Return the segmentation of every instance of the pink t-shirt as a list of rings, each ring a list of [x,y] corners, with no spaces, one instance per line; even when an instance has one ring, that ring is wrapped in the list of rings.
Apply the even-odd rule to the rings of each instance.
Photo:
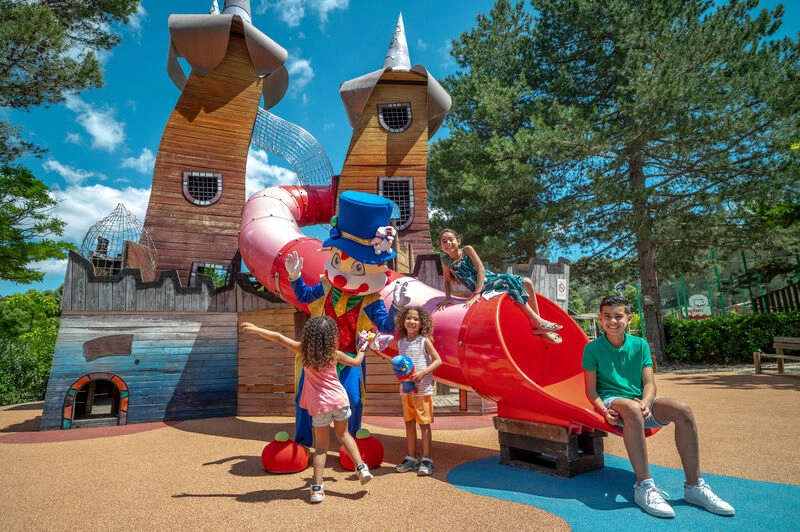
[[[345,390],[338,377],[335,364],[331,364],[318,371],[308,366],[304,367],[305,377],[302,393],[300,400],[300,406],[308,411],[310,415],[314,415],[335,410],[349,406],[349,400]]]

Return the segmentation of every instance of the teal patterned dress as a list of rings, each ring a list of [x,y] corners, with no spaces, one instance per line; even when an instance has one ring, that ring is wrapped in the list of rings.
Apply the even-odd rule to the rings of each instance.
[[[481,292],[483,298],[488,299],[506,292],[513,300],[522,304],[527,302],[528,294],[523,285],[523,277],[512,274],[500,274],[492,272],[485,268],[485,280]],[[459,282],[473,292],[476,290],[477,271],[471,259],[466,253],[462,253],[462,258],[454,260],[446,254],[441,255],[443,264],[449,268]]]

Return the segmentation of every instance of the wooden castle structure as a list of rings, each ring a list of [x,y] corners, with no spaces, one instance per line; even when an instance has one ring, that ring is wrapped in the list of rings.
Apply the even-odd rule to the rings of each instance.
[[[221,14],[171,16],[168,72],[182,93],[164,129],[154,169],[151,196],[139,239],[131,238],[118,253],[108,253],[107,237],[97,237],[86,254],[71,253],[64,285],[61,323],[41,424],[43,430],[86,426],[238,415],[294,415],[294,357],[284,349],[240,335],[237,324],[245,319],[294,335],[306,317],[271,293],[256,290],[248,276],[240,273],[237,238],[245,192],[246,159],[261,97],[267,109],[281,99],[287,87],[286,51],[250,24],[249,2],[226,2]],[[392,180],[398,172],[417,180],[416,193],[423,191],[429,125],[424,120],[415,122],[413,148],[398,158],[381,150],[380,173]],[[396,377],[387,373],[385,363],[378,363],[367,390],[369,398],[365,413],[398,414]],[[367,137],[356,127],[353,160],[339,186],[357,188],[355,167],[369,168],[362,152],[371,148],[357,141]],[[407,234],[427,234],[427,216],[414,213],[403,228]],[[405,188],[405,204],[426,207],[426,199]],[[428,80],[424,75],[405,73],[414,89]],[[474,394],[461,411],[482,407],[482,400]],[[425,87],[413,102],[425,117]],[[223,273],[228,280],[224,287],[215,287],[210,275]],[[401,100],[395,85],[389,95],[375,90],[375,97]],[[188,80],[176,60],[182,56],[192,68]],[[424,249],[430,249],[429,237],[414,239]],[[399,262],[411,265],[408,252]]]
[[[249,1],[227,1],[221,13],[170,16],[169,74],[182,93],[165,126],[154,169],[151,195],[139,238],[130,238],[112,257],[102,236],[94,238],[83,253],[70,253],[63,294],[61,323],[41,423],[42,430],[169,420],[230,416],[294,416],[295,369],[293,352],[238,331],[239,322],[250,321],[295,337],[307,317],[270,292],[260,291],[241,269],[237,238],[245,196],[245,175],[247,156],[262,96],[265,109],[280,101],[287,87],[286,51],[250,23]],[[443,121],[451,99],[422,66],[410,67],[401,17],[382,69],[343,84],[340,91],[354,134],[336,187],[385,195],[400,205],[400,240],[404,243],[394,267],[435,287],[443,285],[430,240],[425,179],[428,141]],[[401,415],[397,381],[389,365],[375,357],[368,361],[370,379],[366,385],[365,415]],[[482,414],[493,411],[493,405],[471,391],[459,390],[455,405],[436,409],[439,413]],[[188,80],[176,60],[180,56],[192,67]],[[224,286],[215,286],[213,279],[226,278]]]

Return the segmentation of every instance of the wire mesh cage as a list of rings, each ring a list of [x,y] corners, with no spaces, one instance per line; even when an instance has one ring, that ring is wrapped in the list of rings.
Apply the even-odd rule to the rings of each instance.
[[[148,248],[155,249],[155,245],[140,220],[127,209],[123,204],[119,203],[113,211],[101,220],[90,227],[83,239],[80,252],[84,257],[95,265],[96,275],[112,275],[120,272],[124,266],[124,250],[126,241],[137,243]]]
[[[333,169],[325,151],[314,137],[304,129],[273,114],[259,107],[251,141],[254,145],[266,151],[282,158],[291,165],[296,173],[300,184],[306,186],[323,186],[330,185],[334,174]],[[394,220],[401,217],[401,208],[390,198],[386,198],[392,201],[393,212],[391,216]],[[329,228],[328,224],[322,227]]]

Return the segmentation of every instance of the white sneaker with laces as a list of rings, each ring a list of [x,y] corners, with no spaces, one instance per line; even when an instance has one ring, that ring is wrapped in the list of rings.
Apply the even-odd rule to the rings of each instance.
[[[708,484],[700,477],[696,486],[684,485],[684,495],[686,502],[699,506],[715,514],[727,516],[733,516],[735,512],[734,508],[729,504],[715,495]]]
[[[313,485],[312,483],[310,497],[310,502],[315,503],[322,502],[325,497],[324,489],[324,485]]]
[[[638,505],[646,512],[656,517],[671,518],[675,516],[675,513],[671,506],[666,502],[664,496],[669,497],[667,493],[656,487],[652,479],[647,479],[635,486],[634,502]]]
[[[361,484],[364,485],[375,477],[370,473],[368,466],[362,462],[356,469]]]

